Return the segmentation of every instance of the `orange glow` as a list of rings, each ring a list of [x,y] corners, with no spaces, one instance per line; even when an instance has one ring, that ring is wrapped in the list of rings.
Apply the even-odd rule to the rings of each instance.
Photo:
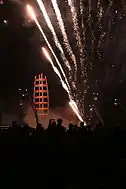
[[[48,102],[36,102],[33,104],[48,104]]]
[[[48,110],[48,108],[36,108],[36,110]]]
[[[1,4],[3,4],[3,0],[1,0],[0,3]]]
[[[49,85],[45,84],[37,84],[34,86],[39,87],[40,86],[41,87],[45,87],[43,86],[47,87]]]
[[[36,20],[36,15],[32,7],[28,4],[26,7],[28,14],[29,15],[31,19]]]
[[[42,119],[43,117],[48,115],[49,105],[49,100],[48,89],[48,85],[46,77],[43,76],[43,74],[37,74],[39,75],[35,76],[34,85],[34,89],[33,93],[34,91],[33,97],[35,106],[38,116],[39,119]],[[43,87],[46,87],[46,89],[45,91]],[[46,99],[46,103],[45,101],[44,99]],[[45,106],[46,104],[46,108]]]
[[[43,98],[44,99],[49,97],[47,96],[34,96],[35,99]]]

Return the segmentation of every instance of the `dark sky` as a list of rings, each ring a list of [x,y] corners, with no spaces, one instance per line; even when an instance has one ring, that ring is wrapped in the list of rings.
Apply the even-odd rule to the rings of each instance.
[[[8,3],[7,2],[0,6],[0,67],[0,82],[1,86],[0,90],[0,95],[5,97],[9,97],[15,95],[16,97],[17,89],[20,88],[28,88],[31,94],[32,93],[33,81],[35,74],[43,72],[47,76],[49,85],[50,97],[50,102],[52,107],[58,106],[62,106],[66,102],[67,96],[62,87],[58,79],[54,73],[49,63],[42,54],[41,50],[41,46],[45,46],[45,42],[40,38],[39,32],[34,24],[25,24],[27,22],[23,16],[24,12],[23,11],[25,8],[14,2],[12,3]],[[4,20],[7,20],[7,23],[4,23]],[[56,96],[58,92],[58,97]]]
[[[67,101],[67,96],[61,85],[56,75],[53,71],[49,63],[42,54],[41,49],[42,46],[46,46],[45,42],[34,23],[28,23],[28,18],[25,9],[26,3],[30,2],[35,8],[39,20],[44,29],[55,52],[62,65],[61,57],[55,46],[51,33],[48,29],[46,24],[34,0],[15,0],[11,1],[7,0],[3,1],[5,3],[0,5],[0,81],[1,86],[0,91],[0,96],[5,98],[11,98],[11,96],[16,96],[18,88],[28,88],[32,95],[33,79],[36,74],[42,72],[48,77],[51,107],[63,106]],[[93,9],[92,14],[93,22],[92,26],[95,37],[95,43],[93,53],[92,52],[91,30],[88,22],[85,30],[86,36],[85,41],[87,60],[87,65],[89,88],[85,102],[88,105],[93,98],[92,94],[94,91],[99,92],[100,96],[99,97],[102,102],[111,102],[115,96],[117,96],[125,101],[124,98],[126,95],[126,28],[126,20],[125,1],[113,1],[113,5],[108,15],[107,14],[108,7],[107,6],[109,1],[104,1],[103,6],[105,13],[101,22],[103,31],[99,31],[96,15],[98,11],[95,6],[97,2],[93,0],[92,2]],[[72,18],[69,15],[68,7],[65,3],[59,3],[66,28],[69,40],[78,61],[78,52],[76,49],[76,43],[75,38],[71,35],[73,32],[71,22]],[[59,32],[58,26],[54,12],[47,0],[44,0],[45,5],[52,22],[56,30],[62,46],[63,46],[63,41],[61,37],[61,32]],[[104,56],[100,59],[98,58],[97,47],[98,47],[97,42],[99,39],[99,32],[107,32],[108,34],[105,41],[101,42],[100,50]],[[87,22],[88,12],[85,7],[85,22]],[[90,69],[90,61],[93,61],[93,70]],[[84,1],[84,6],[88,8],[87,0]],[[3,22],[7,19],[7,23]],[[98,80],[98,84],[96,84],[96,80]],[[61,2],[61,0],[57,1]]]

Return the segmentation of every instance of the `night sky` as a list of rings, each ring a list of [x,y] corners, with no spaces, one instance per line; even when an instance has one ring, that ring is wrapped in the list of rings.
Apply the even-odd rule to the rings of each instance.
[[[67,101],[67,96],[62,88],[58,78],[54,73],[49,63],[42,54],[41,50],[41,46],[46,45],[43,39],[40,40],[40,35],[34,23],[28,23],[24,16],[24,7],[14,1],[10,3],[6,1],[7,2],[0,6],[0,61],[1,65],[0,74],[0,82],[1,86],[0,91],[1,98],[6,100],[18,95],[18,87],[23,89],[27,88],[32,95],[34,76],[39,73],[43,72],[47,76],[49,85],[50,99],[50,107],[64,106]],[[61,98],[57,98],[57,92],[60,97]],[[6,24],[4,20],[8,20]]]
[[[28,1],[24,0],[20,1],[16,0],[11,1],[7,0],[3,0],[3,4],[0,4],[0,78],[0,82],[1,86],[0,91],[0,95],[1,101],[6,101],[12,97],[16,99],[18,94],[18,88],[28,88],[31,95],[32,93],[34,76],[42,71],[47,76],[49,84],[50,102],[51,107],[63,106],[68,103],[68,98],[66,93],[63,89],[59,80],[53,71],[48,61],[46,60],[41,51],[42,46],[48,47],[45,42],[33,21],[28,22],[29,19],[25,9],[26,3],[31,3],[35,8],[38,18],[41,17],[39,20],[50,41],[51,45],[53,44],[52,36],[48,30],[43,18],[35,2],[31,0]],[[99,100],[97,103],[101,110],[109,106],[107,105],[113,104],[115,97],[125,106],[126,102],[126,31],[126,5],[125,1],[113,1],[113,5],[109,14],[109,17],[106,16],[102,21],[103,30],[108,32],[108,36],[107,40],[102,42],[100,48],[101,52],[105,55],[101,59],[97,59],[96,48],[94,45],[93,64],[91,71],[87,65],[89,84],[89,89],[85,99],[86,99],[87,106],[93,103],[93,93],[99,93]],[[73,38],[70,37],[72,30],[70,27],[71,20],[65,8],[65,3],[58,1],[62,7],[61,12],[66,19],[65,22],[67,26],[68,36],[77,58],[78,58],[75,45],[72,44]],[[98,29],[95,31],[97,25],[95,23],[97,10],[95,5],[96,1],[93,1],[92,5],[93,9],[92,15],[93,15],[93,22],[92,26],[97,40],[99,33]],[[44,1],[50,17],[58,32],[57,22],[54,17],[54,11],[50,8],[50,4],[48,0]],[[87,34],[86,42],[88,54],[88,57],[91,61],[90,50],[91,52],[90,38],[90,34],[87,26],[86,30]],[[53,48],[61,63],[62,64],[61,58],[59,53],[54,44]],[[108,2],[107,0],[102,3],[105,11],[106,11]],[[88,7],[88,1],[84,0],[83,4],[85,8],[85,12],[87,11],[86,7]],[[59,39],[62,39],[59,32],[58,34]],[[111,23],[111,26],[107,25]],[[86,12],[85,17],[86,19]]]

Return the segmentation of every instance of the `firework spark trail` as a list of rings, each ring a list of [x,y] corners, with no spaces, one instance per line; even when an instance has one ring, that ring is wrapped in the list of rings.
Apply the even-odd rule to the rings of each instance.
[[[100,22],[102,18],[104,13],[103,8],[101,5],[101,0],[98,0],[97,5],[98,14],[97,12],[98,21]]]
[[[56,62],[60,69],[65,79],[65,81],[69,89],[70,89],[70,86],[65,74],[65,72],[64,72],[62,67],[53,50],[46,36],[39,23],[34,12],[34,11],[30,5],[27,5],[27,10],[32,19],[34,20],[37,26],[45,40],[48,46],[56,61]]]
[[[92,39],[92,56],[94,51],[94,46],[95,38],[94,33],[92,27],[92,21],[93,23],[92,15],[91,10],[92,12],[92,4],[91,0],[88,0],[89,8],[89,16],[88,20],[91,31]]]
[[[77,45],[79,49],[80,53],[80,61],[81,69],[82,73],[81,76],[86,76],[86,73],[84,63],[85,58],[84,55],[84,46],[82,42],[80,33],[79,28],[77,16],[77,13],[76,8],[74,4],[73,0],[66,0],[68,1],[68,5],[69,5],[72,17],[72,18],[74,33],[77,43]],[[83,79],[82,77],[81,79]]]
[[[101,21],[103,17],[104,13],[103,7],[101,5],[101,0],[98,0],[97,5],[97,11],[98,9],[97,13],[98,25],[98,29],[102,30],[103,27],[102,26]],[[106,32],[102,32],[100,35],[100,39],[98,41],[97,51],[100,55],[101,53],[99,51],[100,46],[102,41],[106,34]]]
[[[113,4],[112,0],[109,0],[109,4],[107,9],[105,12],[103,9],[100,5],[100,1],[102,0],[98,0],[97,6],[98,12],[97,17],[98,15],[98,21],[100,22],[103,17],[107,18],[105,17],[109,16],[110,10]],[[102,41],[103,41],[103,38],[104,40],[106,36],[106,43],[108,40],[108,38],[110,30],[110,20],[108,23],[108,32],[102,32],[100,36],[100,38],[98,44],[98,50],[100,46]],[[100,29],[102,29],[102,27],[100,24]]]
[[[63,20],[61,14],[60,10],[58,6],[57,0],[51,0],[55,13],[57,17],[58,22],[61,32],[63,36],[63,40],[65,45],[70,57],[71,57],[71,58],[73,62],[75,67],[75,71],[77,71],[77,65],[75,56],[73,52],[69,43],[68,37],[66,32]]]
[[[113,5],[113,1],[111,0],[109,0],[109,4],[108,8],[106,12],[106,15],[104,16],[110,16],[110,13],[109,15],[112,5]],[[108,29],[106,36],[107,40],[106,38],[106,43],[108,43],[109,33],[111,29],[111,24],[109,19],[108,23],[108,27],[107,31]]]
[[[63,87],[67,92],[69,95],[69,90],[67,86],[64,82],[61,76],[59,71],[54,64],[46,49],[43,47],[42,48],[42,52],[43,50],[44,54],[48,60],[51,64],[52,67],[54,71],[58,76],[59,77]]]
[[[85,64],[85,53],[84,53],[85,51],[83,43],[81,38],[79,24],[78,25],[77,11],[75,6],[73,0],[67,0],[68,4],[69,5],[72,17],[73,27],[74,31],[74,35],[76,39],[77,45],[79,49],[80,55],[80,61],[81,73],[80,78],[81,76],[81,84],[82,82],[83,81],[87,81],[83,83],[85,89],[86,87],[86,85],[88,80],[86,67]],[[77,97],[79,94],[79,102],[78,104],[80,110],[81,108],[81,113],[82,113],[84,117],[84,108],[85,92],[82,90],[78,89],[78,92]]]
[[[84,22],[84,14],[83,16],[84,13],[83,0],[80,0],[80,9],[81,19],[82,21],[81,22],[83,33],[83,37],[85,37],[85,33]]]
[[[68,2],[69,7],[70,5],[70,9],[71,11],[73,24],[74,32],[76,38],[77,44],[79,48],[81,55],[83,52],[83,47],[80,35],[78,22],[77,19],[77,13],[76,8],[73,2],[73,0],[67,0]]]
[[[82,36],[83,42],[82,40],[83,44],[83,48],[84,46],[83,52],[84,54],[85,46],[85,30],[84,17],[84,11],[83,0],[80,0],[80,10],[81,20],[82,32]],[[85,58],[86,58],[86,57],[85,56]],[[85,73],[86,73],[86,72],[85,71]]]
[[[62,59],[63,59],[63,61],[66,65],[70,72],[71,70],[71,68],[68,61],[65,56],[63,49],[61,45],[55,32],[54,28],[48,15],[46,9],[42,0],[36,0],[44,17],[47,24],[49,28],[53,35],[54,39],[54,41],[58,49],[60,50]]]
[[[46,37],[46,36],[43,31],[39,23],[33,10],[31,6],[29,5],[27,5],[27,10],[30,15],[35,22],[37,26],[42,34],[48,46],[52,53],[55,58],[56,61],[60,68],[62,73],[64,76],[66,82],[65,84],[62,78],[58,69],[54,66],[53,62],[50,57],[51,56],[47,55],[49,53],[46,53],[46,56],[47,58],[50,62],[55,72],[58,76],[59,77],[63,87],[66,91],[68,94],[70,101],[70,105],[73,110],[77,116],[80,121],[83,121],[82,117],[80,116],[78,108],[74,100],[73,100],[69,90],[70,87],[64,72],[54,52],[53,51],[53,50]]]
[[[52,67],[54,71],[58,76],[64,89],[65,89],[68,94],[70,101],[69,103],[71,107],[77,116],[80,121],[83,121],[82,117],[80,116],[78,108],[75,102],[72,98],[69,90],[67,86],[64,82],[61,76],[59,71],[55,66],[52,60],[47,51],[43,46],[42,49],[42,50],[44,54],[51,64]]]
[[[91,1],[92,0],[88,0],[89,8],[89,13],[91,13],[92,8]]]

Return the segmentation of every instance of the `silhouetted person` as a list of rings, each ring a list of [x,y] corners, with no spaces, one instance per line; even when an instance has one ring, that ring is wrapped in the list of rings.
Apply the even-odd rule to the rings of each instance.
[[[69,127],[69,128],[68,132],[72,132],[73,130],[74,125],[71,123],[70,123],[68,127]]]
[[[57,122],[57,129],[62,132],[66,131],[65,130],[65,128],[62,124],[63,120],[62,122],[62,119],[58,119]]]
[[[53,119],[51,123],[51,128],[56,128],[56,121]]]
[[[81,135],[83,135],[85,133],[85,129],[84,122],[80,122],[80,126],[78,130]]]
[[[52,124],[52,123],[54,120],[55,119],[50,119],[49,122],[48,128],[51,128]]]
[[[36,133],[41,134],[45,133],[44,132],[44,129],[40,123],[38,123],[36,129]]]
[[[18,126],[16,121],[12,121],[12,128],[17,128],[17,126]]]
[[[80,127],[84,127],[84,122],[80,122]]]

